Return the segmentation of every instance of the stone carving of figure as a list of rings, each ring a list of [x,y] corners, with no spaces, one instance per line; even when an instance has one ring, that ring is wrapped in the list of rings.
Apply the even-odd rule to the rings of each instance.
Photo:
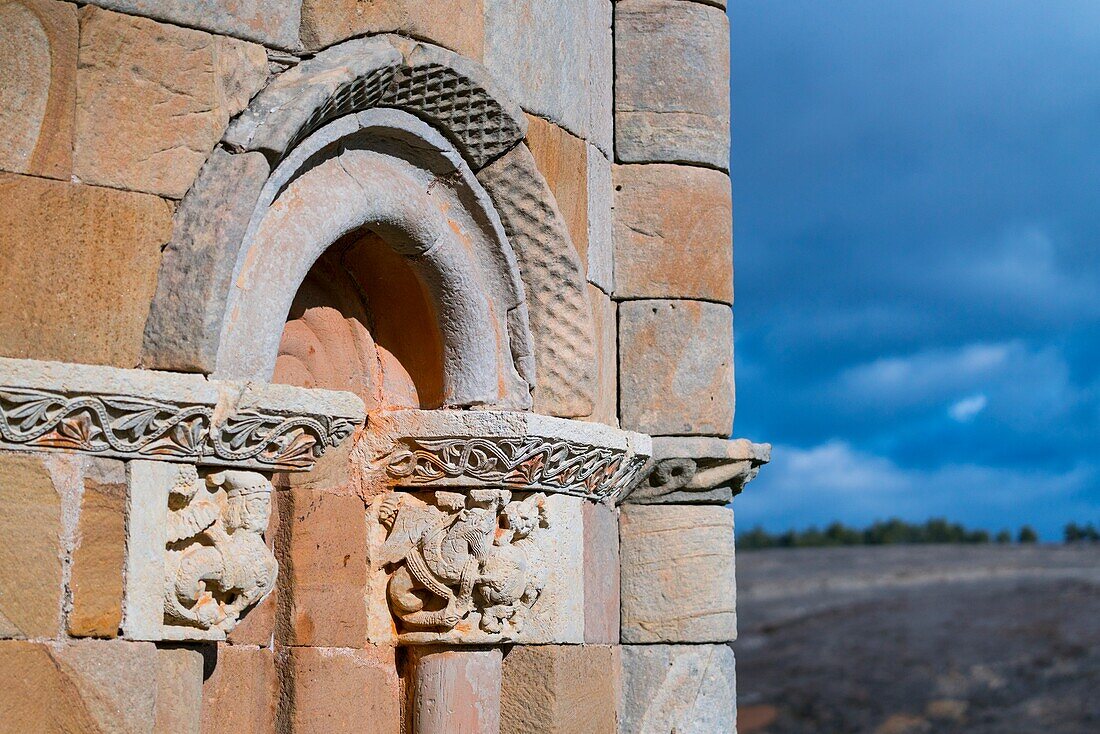
[[[262,538],[271,514],[271,484],[261,473],[229,470],[210,474],[204,479],[199,477],[194,467],[187,466],[182,468],[170,495],[168,512],[165,596],[165,623],[228,632],[236,626],[244,612],[264,598],[274,586],[278,568],[277,561]]]
[[[536,601],[547,580],[538,546],[540,536],[547,526],[544,494],[536,493],[521,501],[511,501],[511,492],[501,489],[474,489],[465,494],[437,491],[432,505],[405,493],[394,493],[383,501],[378,519],[390,531],[381,553],[381,563],[398,565],[387,585],[391,609],[404,628],[413,631],[450,631],[472,612],[479,612],[481,630],[494,634],[503,632],[507,622],[516,632],[522,628],[525,613]]]

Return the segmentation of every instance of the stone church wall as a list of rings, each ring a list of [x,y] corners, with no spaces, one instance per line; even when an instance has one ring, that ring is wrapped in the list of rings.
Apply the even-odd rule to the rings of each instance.
[[[735,728],[733,498],[769,458],[768,447],[734,439],[732,212],[729,167],[729,26],[723,0],[0,0],[0,513],[0,731],[163,732],[374,732],[607,733],[729,732]],[[443,552],[424,528],[467,525],[462,573],[426,572]],[[329,247],[361,255],[378,276],[366,293],[324,282],[348,262],[329,258]],[[363,314],[331,305],[360,297],[372,304]],[[420,280],[423,303],[399,285]]]

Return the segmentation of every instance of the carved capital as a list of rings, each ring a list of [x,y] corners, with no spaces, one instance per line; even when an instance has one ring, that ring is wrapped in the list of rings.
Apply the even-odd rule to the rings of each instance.
[[[263,539],[271,514],[272,485],[264,475],[254,472],[230,470],[211,472],[202,477],[192,466],[182,466],[168,497],[164,568],[164,634],[169,639],[224,639],[245,613],[265,598],[275,586],[279,563]]]
[[[530,610],[538,601],[547,582],[548,571],[544,556],[551,526],[544,493],[535,493],[517,500],[507,489],[474,489],[464,494],[439,490],[420,497],[398,491],[383,499],[377,518],[388,534],[380,552],[380,563],[390,572],[385,593],[402,643],[434,643],[450,632],[482,634],[488,640],[508,640],[521,633]]]
[[[675,437],[653,437],[653,456],[648,465],[646,477],[623,502],[637,504],[728,504],[770,459],[770,444],[753,444],[745,439],[728,440],[712,438]]]

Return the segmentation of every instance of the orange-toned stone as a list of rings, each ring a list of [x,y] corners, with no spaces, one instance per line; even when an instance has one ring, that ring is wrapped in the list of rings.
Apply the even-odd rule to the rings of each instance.
[[[597,368],[597,381],[594,411],[588,419],[618,427],[617,360],[617,304],[605,293],[594,285],[588,284],[588,292],[592,308],[595,337]]]
[[[171,235],[171,207],[159,197],[10,174],[0,174],[0,253],[0,299],[6,306],[0,310],[0,352],[3,356],[135,367],[140,355],[143,327],[155,286],[161,247]]]
[[[78,31],[76,5],[55,0],[17,0],[0,4],[0,157],[0,169],[21,173],[67,179],[71,175],[73,114],[75,105]]]
[[[192,647],[173,646],[157,648],[157,687],[156,710],[153,734],[198,734],[201,726],[204,658],[201,651]]]
[[[480,61],[483,55],[484,32],[483,27],[483,0],[373,0],[366,2],[359,0],[304,0],[301,9],[301,43],[308,50],[317,50],[352,37],[371,33],[394,32],[426,40]]]
[[[241,111],[267,80],[268,70],[265,48],[243,41],[86,6],[80,10],[80,40],[74,160],[74,174],[84,182],[181,198],[190,186],[211,149],[221,137],[231,117]]]
[[[644,165],[616,165],[613,171],[615,189],[613,227],[615,255],[615,297],[620,298],[689,298],[733,303],[732,226],[732,203],[729,177],[723,172],[705,168],[662,164]]]
[[[725,437],[731,434],[734,414],[732,312],[725,304],[682,300],[638,300],[619,303],[619,390],[621,427],[655,435],[712,435]]]
[[[587,270],[588,230],[588,155],[586,142],[554,124],[538,117],[527,115],[529,124],[526,141],[539,170],[546,180],[569,231],[572,240]]]
[[[150,642],[84,640],[59,643],[0,641],[0,712],[4,712],[0,727],[4,732],[47,732],[147,734],[153,721],[157,692],[156,647]]]
[[[0,544],[0,637],[53,637],[57,634],[61,608],[63,536],[62,515],[62,488],[56,486],[48,467],[48,457],[41,454],[17,454],[0,452]]]
[[[409,685],[409,716],[412,731],[418,734],[500,734],[502,698],[501,681],[502,661],[500,649],[443,649],[415,647],[410,649],[412,675]]]
[[[605,645],[586,645],[582,646],[514,646],[504,659],[500,734],[571,734],[575,732],[590,734],[614,734],[618,731],[619,705],[621,695],[619,647]]]
[[[222,734],[227,731],[236,734],[270,734],[275,731],[277,709],[279,697],[279,682],[273,653],[270,649],[246,646],[220,644],[211,650],[206,663],[207,676],[202,686],[202,734]]]
[[[279,492],[280,533],[277,548],[283,573],[280,585],[279,617],[275,633],[280,644],[313,646],[361,648],[367,639],[366,590],[368,576],[366,515],[363,500],[355,493],[295,488]]]
[[[89,457],[84,466],[83,491],[76,543],[73,555],[70,586],[72,593],[72,607],[68,621],[69,633],[74,636],[115,637],[121,625],[126,535],[125,531],[127,478],[124,462],[115,460]]]
[[[584,586],[584,639],[586,643],[601,644],[618,644],[620,637],[620,566],[619,543],[619,509],[613,506],[586,502],[582,506],[584,534],[583,560]]]
[[[370,647],[362,649],[294,647],[284,648],[285,684],[293,687],[284,698],[288,702],[285,726],[295,734],[329,734],[360,731],[397,732],[401,730],[402,689],[395,662],[395,649],[391,647]]]

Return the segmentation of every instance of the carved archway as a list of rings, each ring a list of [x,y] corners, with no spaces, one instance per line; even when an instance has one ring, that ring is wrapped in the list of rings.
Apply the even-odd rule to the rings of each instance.
[[[277,77],[230,127],[178,210],[173,240],[165,250],[145,334],[142,363],[147,367],[207,373],[216,377],[268,381],[273,374],[282,328],[298,287],[323,252],[334,243],[357,232],[377,234],[408,261],[425,287],[438,320],[443,350],[442,406],[530,409],[532,388],[552,397],[552,413],[577,417],[591,413],[595,371],[592,321],[581,263],[546,185],[522,142],[527,123],[520,109],[500,96],[479,65],[436,47],[389,36],[355,40],[335,46]]]

